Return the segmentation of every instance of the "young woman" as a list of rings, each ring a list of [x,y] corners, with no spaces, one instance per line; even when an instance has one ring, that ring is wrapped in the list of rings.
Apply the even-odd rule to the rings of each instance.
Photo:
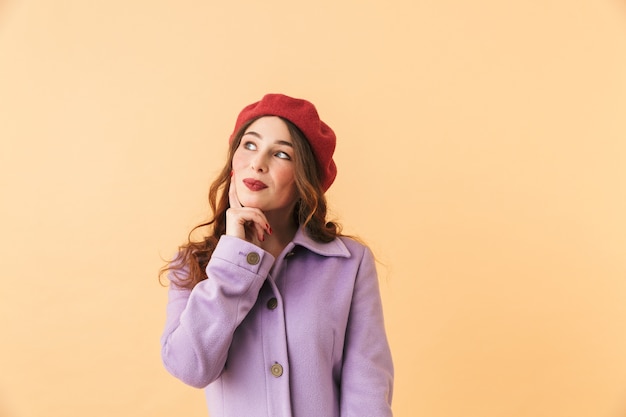
[[[205,388],[210,417],[384,417],[392,415],[393,365],[384,327],[382,310],[374,259],[367,246],[341,234],[338,225],[326,219],[327,206],[324,194],[335,179],[337,168],[332,158],[336,139],[333,130],[320,119],[314,105],[307,101],[278,94],[269,94],[241,111],[231,138],[228,159],[221,173],[210,188],[209,199],[213,215],[210,221],[197,227],[208,229],[208,234],[200,242],[191,240],[181,247],[177,257],[166,266],[170,283],[166,325],[161,341],[163,362],[169,372],[189,385]]]

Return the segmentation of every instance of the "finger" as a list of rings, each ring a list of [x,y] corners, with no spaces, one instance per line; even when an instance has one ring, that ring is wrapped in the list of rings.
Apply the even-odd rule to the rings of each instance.
[[[245,207],[239,208],[229,208],[226,213],[227,223],[226,234],[242,238],[249,241],[255,240],[264,241],[266,233],[271,235],[271,230],[267,222],[267,219],[261,210],[255,208]]]
[[[245,207],[238,211],[241,214],[245,229],[253,235],[255,235],[258,240],[263,241],[265,240],[265,236],[270,234],[270,228],[267,219],[262,211],[258,209],[252,208],[245,208]]]
[[[236,186],[234,182],[234,175],[233,177],[232,175],[231,180],[229,187],[229,199],[230,207],[233,208],[241,208],[242,206],[238,198],[236,191]]]
[[[264,241],[267,230],[265,226],[266,223],[260,222],[262,223],[254,222],[253,226],[256,233],[256,238],[261,241]]]

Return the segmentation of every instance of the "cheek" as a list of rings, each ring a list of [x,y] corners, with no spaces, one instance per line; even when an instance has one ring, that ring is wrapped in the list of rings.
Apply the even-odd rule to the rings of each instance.
[[[239,169],[240,169],[246,165],[246,163],[244,159],[241,154],[237,150],[233,156],[232,163],[232,167],[235,171]]]
[[[290,166],[286,167],[282,167],[278,171],[276,176],[278,181],[285,187],[295,187],[295,170]]]
[[[291,168],[290,170],[286,170],[280,173],[280,186],[284,191],[286,196],[287,196],[291,199],[295,198],[297,194],[297,189],[295,181],[295,173]]]

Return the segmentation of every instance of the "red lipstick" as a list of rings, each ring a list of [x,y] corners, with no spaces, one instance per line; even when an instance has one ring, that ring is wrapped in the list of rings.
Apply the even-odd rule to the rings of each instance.
[[[247,178],[242,181],[251,191],[259,191],[263,189],[267,188],[267,185],[261,181],[254,179],[251,178]]]

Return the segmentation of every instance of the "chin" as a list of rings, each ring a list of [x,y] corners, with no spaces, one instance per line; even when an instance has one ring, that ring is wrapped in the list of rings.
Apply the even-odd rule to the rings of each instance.
[[[245,207],[257,208],[263,211],[266,205],[264,204],[260,201],[256,199],[252,198],[244,198],[239,200],[242,206]]]

